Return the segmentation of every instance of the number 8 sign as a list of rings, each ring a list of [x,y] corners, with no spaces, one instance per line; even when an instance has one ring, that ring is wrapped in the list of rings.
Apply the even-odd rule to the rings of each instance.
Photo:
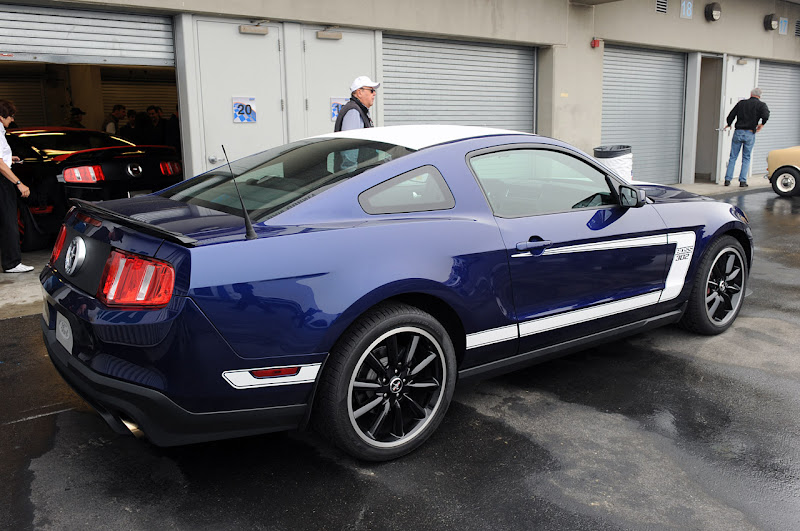
[[[253,97],[232,97],[233,123],[248,123],[257,121],[255,98]]]

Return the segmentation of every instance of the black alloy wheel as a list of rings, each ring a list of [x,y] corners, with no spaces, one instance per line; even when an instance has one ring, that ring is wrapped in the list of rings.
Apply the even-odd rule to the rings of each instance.
[[[389,460],[405,454],[420,446],[435,430],[441,422],[452,398],[455,376],[455,358],[452,344],[444,328],[433,317],[417,308],[401,304],[385,304],[376,308],[356,322],[336,345],[320,384],[316,417],[323,431],[336,445],[357,458],[374,461]]]
[[[748,274],[744,250],[739,242],[731,236],[723,236],[712,244],[700,264],[694,285],[682,323],[687,328],[695,332],[707,335],[719,334],[729,327],[738,315],[745,297]]]

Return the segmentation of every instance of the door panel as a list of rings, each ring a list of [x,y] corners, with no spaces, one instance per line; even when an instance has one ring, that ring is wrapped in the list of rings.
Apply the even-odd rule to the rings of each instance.
[[[232,160],[282,144],[286,142],[284,115],[282,108],[282,91],[283,83],[281,52],[279,47],[280,25],[266,24],[269,31],[267,35],[239,33],[239,22],[216,22],[199,20],[197,24],[198,52],[201,83],[201,100],[203,121],[205,170],[225,164],[221,145],[225,145],[228,157]],[[248,122],[234,121],[233,98],[254,97],[255,121]]]
[[[305,137],[333,132],[335,123],[331,110],[331,99],[340,99],[346,102],[350,97],[349,86],[356,77],[365,75],[378,82],[375,73],[376,68],[375,51],[375,31],[343,30],[337,29],[342,35],[341,39],[335,40],[318,38],[316,33],[324,28],[307,27],[303,28],[304,51],[303,60],[306,98]],[[374,105],[369,114],[375,122],[376,116]],[[381,97],[380,87],[375,100]]]
[[[493,208],[508,254],[516,316],[520,326],[520,352],[526,352],[542,346],[553,338],[544,333],[556,330],[566,332],[558,340],[567,340],[580,333],[579,328],[568,327],[657,303],[664,285],[666,261],[674,249],[668,243],[665,224],[652,207],[626,208],[618,206],[604,174],[582,160],[564,153],[541,149],[523,149],[476,156],[470,162]]]

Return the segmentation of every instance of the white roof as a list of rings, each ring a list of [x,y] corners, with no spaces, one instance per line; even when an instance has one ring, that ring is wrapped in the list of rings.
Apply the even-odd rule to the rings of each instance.
[[[424,125],[404,125],[358,129],[320,135],[315,138],[322,138],[341,137],[370,140],[397,145],[416,150],[438,144],[470,138],[494,135],[517,134],[531,134],[494,128],[465,126],[437,125],[428,124]]]

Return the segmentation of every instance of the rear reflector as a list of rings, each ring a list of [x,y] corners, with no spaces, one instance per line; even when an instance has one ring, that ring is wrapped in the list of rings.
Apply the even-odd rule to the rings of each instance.
[[[63,173],[65,182],[72,183],[93,183],[104,180],[104,177],[101,166],[97,165],[91,166],[83,166],[65,169]]]
[[[116,307],[124,306],[133,309],[153,309],[166,306],[171,299],[175,276],[173,267],[169,263],[114,249],[108,259],[103,272],[97,297],[106,305]]]
[[[57,236],[55,244],[53,248],[49,262],[50,265],[54,265],[61,252],[65,241],[66,235],[66,228],[62,223],[62,225]]]
[[[293,376],[298,374],[300,370],[300,367],[284,367],[280,368],[276,368],[252,370],[250,372],[251,375],[256,378],[268,378],[284,376]]]
[[[160,170],[163,175],[175,175],[181,173],[181,166],[179,162],[175,161],[165,161],[160,163]]]

